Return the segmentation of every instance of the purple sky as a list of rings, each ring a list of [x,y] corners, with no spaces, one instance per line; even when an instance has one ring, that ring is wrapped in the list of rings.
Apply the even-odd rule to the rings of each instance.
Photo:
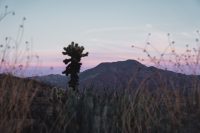
[[[200,29],[200,20],[199,16],[200,8],[200,2],[197,0],[166,0],[168,1],[154,0],[150,1],[146,0],[126,0],[122,1],[118,0],[82,0],[58,0],[60,1],[51,0],[0,0],[0,6],[1,11],[3,14],[5,5],[8,5],[8,10],[15,11],[16,15],[15,16],[9,15],[0,22],[0,26],[1,30],[0,35],[0,39],[1,43],[5,43],[4,39],[8,36],[14,40],[10,45],[13,45],[19,34],[18,28],[21,23],[21,19],[25,16],[26,20],[24,23],[22,39],[18,41],[22,51],[26,46],[25,41],[29,42],[31,54],[35,56],[39,56],[39,59],[32,59],[32,66],[36,65],[39,69],[38,72],[43,74],[56,73],[60,74],[62,70],[65,67],[62,61],[65,57],[61,54],[63,47],[74,41],[85,47],[86,51],[89,51],[90,55],[83,60],[83,70],[93,67],[102,62],[108,62],[122,60],[143,58],[146,59],[146,55],[140,50],[135,48],[131,48],[132,44],[143,49],[148,40],[155,49],[149,47],[148,49],[152,56],[160,56],[165,49],[169,44],[169,39],[166,33],[171,33],[170,37],[170,41],[175,41],[176,51],[184,52],[186,44],[189,44],[191,48],[198,46],[195,40],[198,36],[196,30]],[[148,39],[148,33],[152,34]],[[9,56],[16,56],[14,54]]]

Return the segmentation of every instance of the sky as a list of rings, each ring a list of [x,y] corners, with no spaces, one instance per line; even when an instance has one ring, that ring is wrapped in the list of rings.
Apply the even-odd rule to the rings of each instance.
[[[163,51],[169,43],[168,33],[170,33],[170,39],[176,41],[176,49],[181,51],[185,46],[187,44],[196,46],[195,40],[198,36],[195,32],[200,29],[200,19],[199,15],[200,9],[200,0],[1,0],[0,11],[4,12],[4,6],[8,4],[8,10],[16,12],[14,16],[10,15],[6,16],[0,23],[0,41],[3,41],[6,36],[15,38],[19,34],[18,28],[21,23],[22,18],[26,17],[24,24],[23,38],[20,45],[23,46],[23,42],[27,41],[31,43],[31,48],[33,52],[39,56],[37,71],[43,74],[56,73],[60,74],[65,66],[62,61],[66,57],[61,54],[64,47],[71,43],[73,41],[85,47],[85,52],[89,51],[89,56],[84,58],[82,62],[83,62],[82,70],[91,68],[102,62],[109,62],[121,60],[134,59],[144,56],[141,50],[132,48],[131,46],[144,47],[147,41],[150,41],[153,46],[159,51]],[[154,54],[155,54],[155,51],[148,49]],[[150,37],[147,35],[151,33]]]

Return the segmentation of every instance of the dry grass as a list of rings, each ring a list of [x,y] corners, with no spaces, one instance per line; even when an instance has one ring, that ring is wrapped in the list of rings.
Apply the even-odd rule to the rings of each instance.
[[[10,75],[6,76],[2,76],[1,78],[0,89],[0,132],[22,132],[20,131],[32,121],[27,122],[27,118],[30,114],[30,105],[35,93],[36,89],[36,88],[33,87],[31,82],[29,82],[25,83],[24,80],[15,79]]]
[[[136,132],[140,133],[149,132],[198,132],[200,129],[200,87],[198,83],[193,85],[193,87],[188,89],[178,88],[167,88],[163,83],[163,86],[155,88],[153,91],[148,89],[144,82],[137,88],[131,88],[124,90],[109,92],[96,93],[95,89],[87,89],[84,93],[78,94],[70,90],[66,92],[59,89],[51,89],[46,86],[38,85],[34,81],[14,78],[11,76],[6,76],[1,80],[0,91],[0,132],[11,133],[15,132],[19,133],[24,132],[49,132],[53,133],[57,132],[78,133],[76,132],[86,133],[90,132],[101,133],[131,133]]]
[[[200,73],[199,69],[200,63],[199,65],[200,54],[200,50],[199,46],[200,42],[200,33],[198,29],[196,32],[197,39],[196,37],[195,42],[196,43],[190,44],[192,45],[186,44],[181,44],[183,49],[185,45],[185,49],[179,50],[178,46],[174,40],[172,40],[173,35],[172,35],[169,33],[167,33],[166,39],[169,40],[165,43],[167,43],[167,45],[161,44],[163,45],[163,49],[159,48],[159,49],[154,46],[157,45],[151,42],[151,38],[152,34],[150,33],[148,33],[148,35],[146,39],[143,47],[138,47],[137,44],[132,45],[131,47],[134,49],[139,50],[143,52],[145,56],[138,57],[137,60],[140,60],[138,61],[153,65],[159,68],[169,70],[174,70],[172,71],[188,74],[192,74],[196,75]],[[180,42],[178,42],[179,44],[180,46]]]

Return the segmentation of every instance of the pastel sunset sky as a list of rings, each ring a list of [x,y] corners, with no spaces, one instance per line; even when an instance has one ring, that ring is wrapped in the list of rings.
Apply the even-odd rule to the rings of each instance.
[[[169,44],[167,34],[170,33],[171,37],[176,43],[176,49],[181,51],[185,46],[187,44],[196,46],[195,40],[198,36],[195,32],[200,29],[200,19],[199,15],[200,11],[200,0],[1,0],[1,10],[3,10],[5,5],[8,5],[9,9],[15,11],[16,15],[14,16],[7,16],[4,20],[0,22],[0,37],[1,41],[5,36],[16,36],[18,31],[18,27],[23,17],[26,17],[23,39],[24,41],[28,40],[33,44],[32,49],[40,56],[40,66],[43,70],[43,74],[54,73],[61,73],[65,66],[62,61],[65,57],[61,54],[63,47],[68,45],[73,41],[83,45],[89,53],[89,56],[83,59],[83,70],[93,67],[102,62],[107,62],[131,59],[136,59],[144,55],[141,51],[131,48],[132,44],[140,47],[144,47],[148,34],[151,33],[149,40],[155,48],[161,51]],[[51,71],[48,68],[53,67]]]

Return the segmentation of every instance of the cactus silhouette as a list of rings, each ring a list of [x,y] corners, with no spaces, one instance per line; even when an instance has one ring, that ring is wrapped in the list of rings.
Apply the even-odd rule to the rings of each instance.
[[[88,56],[88,52],[84,53],[83,54],[84,48],[83,46],[79,46],[77,43],[71,42],[72,43],[67,46],[69,47],[64,47],[64,52],[62,52],[63,55],[67,55],[71,58],[68,58],[62,61],[67,65],[65,71],[61,72],[67,76],[70,75],[70,81],[68,82],[68,86],[73,88],[74,91],[78,91],[79,79],[78,72],[79,74],[82,63],[80,62],[82,57]]]

